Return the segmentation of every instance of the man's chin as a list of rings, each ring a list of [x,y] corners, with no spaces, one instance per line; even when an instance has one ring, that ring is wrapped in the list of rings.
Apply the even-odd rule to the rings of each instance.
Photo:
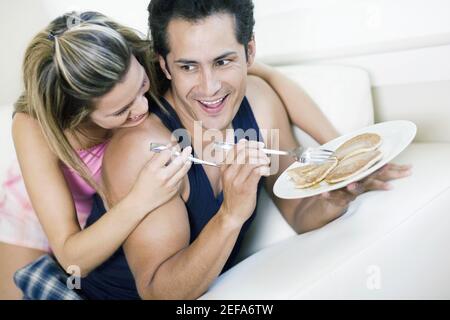
[[[202,128],[206,130],[217,130],[221,131],[226,129],[229,128],[230,124],[232,121],[228,119],[216,119],[218,118],[212,119],[209,118],[205,119],[205,118],[199,121],[201,121]]]

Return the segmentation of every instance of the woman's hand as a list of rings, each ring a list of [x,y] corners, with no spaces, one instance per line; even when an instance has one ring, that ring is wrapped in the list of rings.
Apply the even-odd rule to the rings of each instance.
[[[256,61],[248,68],[247,72],[249,76],[250,75],[251,75],[259,77],[264,80],[270,84],[271,82],[270,76],[277,72],[274,68],[266,64]]]
[[[132,198],[146,213],[150,212],[171,199],[179,190],[184,177],[185,177],[191,166],[192,162],[187,159],[192,154],[192,148],[187,146],[180,155],[173,159],[171,150],[166,150],[160,153],[151,153],[147,162],[141,170],[136,181],[133,186],[128,196]]]

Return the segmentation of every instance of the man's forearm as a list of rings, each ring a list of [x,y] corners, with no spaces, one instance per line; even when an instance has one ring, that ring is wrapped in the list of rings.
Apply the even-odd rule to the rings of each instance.
[[[153,277],[141,295],[146,299],[195,299],[202,295],[219,275],[225,264],[235,244],[241,228],[242,224],[234,222],[219,210],[219,211],[210,221],[205,227],[193,243],[166,261],[158,268]]]
[[[290,226],[299,234],[320,228],[344,214],[347,207],[334,205],[320,196],[317,196],[308,198],[292,200],[280,199],[274,199],[277,206]]]

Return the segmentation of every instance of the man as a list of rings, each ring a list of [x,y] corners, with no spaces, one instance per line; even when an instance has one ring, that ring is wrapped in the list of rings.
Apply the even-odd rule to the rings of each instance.
[[[182,1],[152,0],[149,6],[149,18],[155,52],[159,55],[160,66],[171,85],[161,100],[167,112],[161,111],[155,104],[150,107],[155,112],[142,125],[121,131],[114,135],[104,159],[104,175],[109,194],[113,203],[125,196],[145,163],[150,142],[169,142],[173,131],[185,128],[190,135],[195,154],[200,157],[209,157],[202,151],[212,143],[208,133],[211,129],[226,136],[227,129],[253,130],[257,132],[255,140],[263,140],[259,133],[263,130],[279,130],[280,141],[265,140],[266,146],[287,150],[297,146],[286,112],[277,94],[262,80],[251,77],[247,79],[247,68],[252,65],[255,55],[255,42],[253,36],[253,6],[250,0],[223,1],[219,0],[186,0]],[[220,167],[193,165],[178,196],[150,213],[127,240],[122,249],[102,266],[90,274],[82,283],[82,288],[88,298],[195,299],[204,293],[220,273],[231,267],[245,232],[254,217],[259,187],[263,184],[270,192],[277,178],[294,160],[286,157],[280,158],[278,171],[269,178],[269,158],[260,150],[262,144],[255,141],[240,141],[234,152],[228,153],[225,163]],[[275,202],[289,224],[299,233],[318,228],[342,215],[350,202],[359,194],[366,191],[385,188],[382,182],[393,177],[389,170],[382,174],[374,174],[363,182],[350,186],[346,189],[307,199],[289,201],[275,198]],[[98,219],[102,212],[102,207],[92,213],[92,220]]]

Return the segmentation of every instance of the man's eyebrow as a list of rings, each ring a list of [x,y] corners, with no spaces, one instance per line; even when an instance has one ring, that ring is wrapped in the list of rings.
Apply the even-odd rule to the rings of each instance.
[[[141,89],[141,85],[140,85],[138,90],[134,96],[133,100],[129,103],[123,107],[108,116],[113,116],[119,114],[129,108],[135,100],[137,95]],[[141,84],[142,84],[145,78],[145,70],[143,69],[142,75],[142,79],[140,83]]]
[[[238,53],[234,51],[230,51],[228,52],[227,52],[215,58],[214,61],[222,60],[223,59],[231,55],[234,55]]]
[[[197,61],[185,59],[177,59],[179,60],[175,60],[174,63],[185,64],[196,64],[197,62]]]
[[[230,52],[225,52],[225,53],[213,59],[213,61],[217,61],[225,58],[231,55],[237,54],[237,52],[233,51],[228,51]],[[175,60],[174,63],[185,64],[197,64],[198,62],[194,60],[186,59],[177,59],[179,60]]]

